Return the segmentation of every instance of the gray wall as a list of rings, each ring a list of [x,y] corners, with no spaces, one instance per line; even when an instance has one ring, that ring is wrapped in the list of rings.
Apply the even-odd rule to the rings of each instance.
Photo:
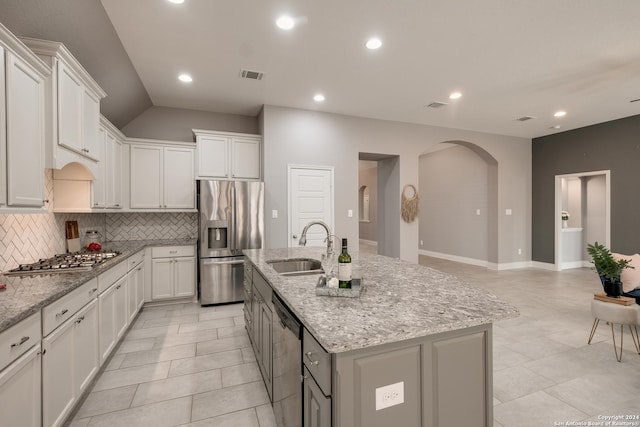
[[[640,179],[640,115],[622,119],[544,137],[534,139],[532,143],[532,202],[532,260],[549,263],[554,263],[554,209],[555,175],[604,170],[611,170],[611,249],[616,252],[632,254],[640,251],[640,224],[637,218],[640,211],[640,191],[636,190]]]
[[[391,225],[387,233],[389,250],[398,247],[400,258],[417,263],[418,255],[418,221],[408,224],[400,220],[400,191],[405,184],[418,185],[418,171],[419,155],[437,144],[449,141],[466,141],[481,148],[496,159],[499,171],[495,185],[498,210],[503,213],[497,216],[496,227],[495,261],[502,264],[530,259],[531,199],[531,141],[527,139],[438,127],[377,120],[272,106],[264,106],[262,114],[264,150],[265,212],[276,209],[280,212],[279,219],[266,218],[267,247],[287,247],[287,164],[329,165],[335,167],[335,234],[352,240],[358,238],[358,215],[348,218],[347,209],[358,210],[358,165],[359,153],[378,153],[397,156],[394,167],[390,162],[385,169],[391,178],[388,184],[396,195],[394,200],[384,200],[396,218],[385,218]],[[504,215],[506,207],[513,210],[513,216]],[[517,248],[523,248],[523,255],[517,255]]]
[[[122,129],[123,133],[128,137],[191,142],[195,140],[192,129],[200,129],[258,134],[259,130],[258,118],[247,116],[193,110],[154,106],[148,109]]]
[[[377,213],[378,202],[377,167],[370,167],[372,168],[360,169],[359,172],[359,178],[358,189],[364,185],[368,187],[370,204],[369,222],[359,222],[359,238],[370,241],[377,241],[378,214]]]
[[[489,212],[489,166],[486,161],[470,149],[463,146],[455,146],[432,152],[420,157],[420,231],[420,240],[425,242],[419,249],[483,261],[488,261],[489,249],[489,215],[495,216],[495,212]],[[478,208],[481,215],[475,214]]]

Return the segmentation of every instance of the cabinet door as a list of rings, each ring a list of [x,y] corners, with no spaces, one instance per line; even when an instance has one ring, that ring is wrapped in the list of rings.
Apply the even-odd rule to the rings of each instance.
[[[138,310],[143,307],[144,301],[144,263],[141,263],[135,271],[137,292],[137,304]]]
[[[44,165],[43,161],[44,141],[44,81],[32,68],[11,53],[7,53],[6,82],[6,133],[7,149],[6,153],[8,206],[40,207],[43,205],[44,185]]]
[[[331,398],[324,395],[307,369],[304,369],[303,394],[303,411],[304,427],[331,427]]]
[[[164,151],[164,165],[163,169],[164,179],[164,199],[163,208],[195,209],[195,185],[194,162],[194,150],[190,148],[179,148],[167,147]]]
[[[3,425],[10,426],[40,427],[42,422],[41,403],[41,348],[39,343],[0,373],[0,412]]]
[[[106,133],[106,190],[106,205],[110,208],[122,208],[122,191],[121,187],[122,179],[122,163],[121,159],[122,151],[122,144],[111,133]]]
[[[115,316],[116,336],[116,340],[119,340],[125,333],[129,323],[128,306],[128,298],[127,275],[121,278],[114,284],[115,288]]]
[[[169,258],[152,259],[152,282],[151,286],[152,290],[152,300],[169,298],[173,297],[173,259]]]
[[[104,156],[100,157],[99,145],[101,145],[99,139],[100,107],[100,99],[85,87],[83,87],[82,118],[82,146],[81,150],[85,156],[91,158],[100,162],[104,160]]]
[[[74,333],[75,317],[69,319],[54,331],[43,339],[42,378],[43,424],[46,427],[62,425],[63,421],[76,402],[75,388]]]
[[[128,322],[130,325],[136,315],[138,311],[138,298],[137,294],[138,290],[137,281],[136,269],[132,269],[127,275],[128,302],[128,315],[129,317]]]
[[[75,386],[77,391],[76,398],[85,390],[98,371],[100,365],[99,358],[98,327],[98,301],[94,299],[76,314],[74,322],[74,345],[75,375]]]
[[[112,286],[98,296],[99,333],[100,364],[102,365],[113,349],[116,343],[115,308],[116,299],[115,286]]]
[[[253,291],[252,314],[253,325],[252,326],[252,334],[251,339],[254,351],[258,364],[260,365],[262,364],[261,351],[261,316],[260,312],[261,308],[260,296],[256,291],[254,286]]]
[[[92,208],[102,208],[106,207],[106,181],[108,172],[108,167],[105,161],[101,161],[97,166],[94,179],[91,183],[92,195]],[[107,133],[104,128],[100,127],[98,131],[100,143],[97,148],[99,157],[103,159],[106,157],[107,148],[106,143],[106,137]]]
[[[260,179],[260,139],[239,137],[234,137],[232,140],[232,178],[237,179]]]
[[[57,107],[58,113],[58,144],[64,146],[77,152],[82,153],[82,108],[84,92],[84,88],[80,78],[69,68],[61,62],[58,62],[58,103]]]
[[[261,348],[260,355],[262,362],[262,372],[266,387],[271,398],[272,394],[272,346],[273,342],[272,327],[272,315],[271,310],[265,303],[261,303],[261,319],[260,323],[261,343]]]
[[[186,297],[195,295],[195,258],[191,257],[183,257],[174,259],[174,297]]]
[[[132,145],[130,153],[130,208],[157,209],[162,207],[162,195],[163,191],[162,168],[163,163],[162,160],[163,153],[161,147],[145,146],[140,146]]]
[[[229,138],[221,136],[199,136],[197,139],[198,177],[207,178],[229,178]]]

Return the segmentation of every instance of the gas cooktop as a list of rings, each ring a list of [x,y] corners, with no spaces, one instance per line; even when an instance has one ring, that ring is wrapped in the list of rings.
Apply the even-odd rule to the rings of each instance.
[[[47,259],[42,259],[37,262],[30,264],[20,264],[18,267],[3,273],[6,275],[29,274],[71,273],[69,272],[89,271],[94,267],[113,257],[118,256],[121,252],[114,251],[106,252],[79,252],[64,254],[59,254]]]

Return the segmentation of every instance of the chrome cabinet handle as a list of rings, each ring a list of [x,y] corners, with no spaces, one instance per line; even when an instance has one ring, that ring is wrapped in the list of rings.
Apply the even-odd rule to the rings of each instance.
[[[63,309],[61,312],[56,314],[56,317],[58,317],[62,316],[68,312],[68,309]]]
[[[172,250],[170,251],[169,252],[169,253],[174,254],[178,253],[178,251],[176,250]]]
[[[318,365],[319,363],[319,361],[311,359],[312,352],[307,352],[305,354],[313,366],[314,365]]]
[[[11,348],[15,348],[20,346],[30,339],[30,337],[28,336],[23,336],[20,340],[19,342],[11,344]]]
[[[121,287],[121,285],[118,285],[116,288],[116,290],[120,289]]]
[[[96,292],[97,292],[98,288],[94,288],[90,290],[89,293],[90,295]]]
[[[76,319],[75,323],[78,324],[80,324],[84,319],[85,318],[84,315]]]
[[[46,353],[46,349],[44,349],[40,351],[36,354],[39,356],[41,356],[45,354]]]

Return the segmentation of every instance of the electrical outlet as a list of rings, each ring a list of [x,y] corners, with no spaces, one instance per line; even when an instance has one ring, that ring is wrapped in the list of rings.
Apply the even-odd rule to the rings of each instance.
[[[512,209],[506,209],[506,215],[512,215]]]
[[[278,210],[272,210],[272,218],[278,218]]]
[[[423,240],[421,238],[420,242],[420,246],[423,246],[424,244]]]
[[[518,255],[522,255],[522,250],[520,247],[518,250]]]
[[[350,209],[348,211],[348,217],[353,217],[353,211],[354,210]]]
[[[404,382],[399,382],[397,383],[381,387],[375,389],[376,411],[400,404],[404,403]]]
[[[479,215],[477,216],[481,215],[481,210],[480,209],[476,209],[476,215]]]

